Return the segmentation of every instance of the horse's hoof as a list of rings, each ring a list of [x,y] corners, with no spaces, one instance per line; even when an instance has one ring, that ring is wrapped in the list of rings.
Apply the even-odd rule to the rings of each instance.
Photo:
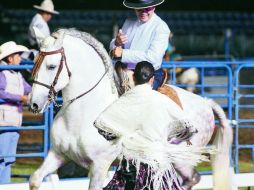
[[[189,180],[185,180],[183,184],[184,184],[182,188],[184,189],[182,190],[191,190],[193,186],[197,184],[201,179],[201,178],[200,174],[196,171],[195,171],[191,179],[192,180],[187,181]]]
[[[40,185],[40,180],[38,179],[40,179],[38,175],[34,174],[30,177],[29,184],[29,186],[30,190],[38,190]]]
[[[31,185],[29,185],[29,189],[32,190],[38,190],[39,188],[35,186]]]
[[[29,189],[32,190],[38,190],[39,189],[39,185],[37,185],[34,183],[30,182],[29,185]]]
[[[199,173],[197,172],[196,172],[193,174],[192,181],[195,186],[198,182],[199,184],[199,182],[201,179],[201,177]]]

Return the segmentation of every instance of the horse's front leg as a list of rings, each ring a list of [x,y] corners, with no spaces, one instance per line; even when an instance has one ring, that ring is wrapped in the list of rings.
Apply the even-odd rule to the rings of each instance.
[[[103,185],[107,176],[107,175],[109,168],[115,159],[116,159],[120,152],[118,145],[114,145],[116,146],[105,147],[106,152],[101,152],[101,154],[96,155],[96,158],[95,158],[90,166],[89,174],[90,178],[89,190],[101,190],[103,189]]]
[[[200,176],[198,172],[192,167],[194,166],[187,166],[183,163],[181,164],[174,164],[176,170],[180,175],[181,176],[183,181],[182,180],[181,186],[183,190],[191,190],[193,186],[197,184],[200,180]]]
[[[94,162],[90,167],[90,177],[89,190],[101,190],[103,189],[103,185],[105,180],[107,176],[108,170],[110,166],[113,161],[112,159],[111,161],[105,162]]]
[[[42,181],[48,174],[52,173],[58,169],[64,162],[64,158],[62,157],[61,157],[52,150],[50,150],[47,156],[40,167],[31,175],[29,184],[30,188],[30,190],[38,190]]]

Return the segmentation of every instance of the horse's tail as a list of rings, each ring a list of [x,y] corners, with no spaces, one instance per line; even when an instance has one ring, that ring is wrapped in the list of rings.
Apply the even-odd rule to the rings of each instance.
[[[233,138],[233,132],[229,122],[223,110],[220,105],[219,105],[214,101],[210,99],[209,98],[208,102],[214,112],[217,116],[220,122],[221,126],[217,128],[217,132],[215,138],[213,142],[213,145],[215,145],[218,151],[218,153],[212,156],[213,179],[214,186],[213,190],[231,190],[232,188],[232,172],[233,172],[230,167],[230,150]]]

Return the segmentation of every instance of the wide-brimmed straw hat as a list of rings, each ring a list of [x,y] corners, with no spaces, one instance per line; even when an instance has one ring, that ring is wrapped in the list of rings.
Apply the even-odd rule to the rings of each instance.
[[[53,0],[44,0],[41,4],[40,6],[36,5],[32,6],[35,8],[39,10],[47,12],[53,14],[59,14],[59,12],[54,10],[54,5],[52,1]]]
[[[159,5],[163,3],[165,1],[163,0],[124,0],[123,3],[124,6],[128,8],[136,9],[140,9],[147,8]]]
[[[14,41],[10,41],[8,42],[7,42],[1,45],[0,48],[0,60],[1,60],[6,57],[12,54],[20,52],[24,52],[29,51],[27,47],[26,49],[26,47],[21,45],[17,45]]]

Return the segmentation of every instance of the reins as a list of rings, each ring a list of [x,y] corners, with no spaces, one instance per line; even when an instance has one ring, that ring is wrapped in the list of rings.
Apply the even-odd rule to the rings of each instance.
[[[87,94],[93,90],[97,85],[98,87],[98,85],[107,73],[109,69],[107,68],[109,67],[107,67],[104,73],[97,83],[95,85],[85,92],[76,97],[72,99],[67,101],[68,104],[70,104],[74,102],[76,100]]]
[[[35,61],[35,63],[34,67],[32,71],[32,77],[34,78],[38,71],[45,57],[45,56],[50,55],[61,53],[61,58],[59,67],[55,77],[52,84],[50,85],[34,80],[33,83],[36,84],[43,86],[49,89],[48,98],[48,102],[50,103],[53,101],[57,107],[61,107],[62,105],[57,104],[55,101],[55,100],[57,93],[55,89],[55,85],[57,84],[58,80],[58,79],[63,68],[63,66],[64,64],[67,70],[69,79],[71,77],[71,73],[67,64],[64,48],[63,47],[59,49],[54,51],[46,52],[41,51]],[[67,101],[68,105],[72,103],[76,100],[82,97],[92,91],[101,81],[109,70],[107,66],[105,70],[105,71],[101,78],[97,81],[95,85],[85,92],[72,99]]]

